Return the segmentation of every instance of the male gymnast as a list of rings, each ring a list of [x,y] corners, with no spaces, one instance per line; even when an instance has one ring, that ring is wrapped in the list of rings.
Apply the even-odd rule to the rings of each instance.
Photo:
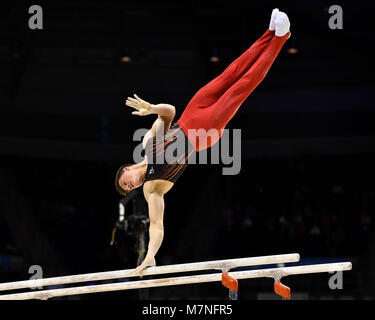
[[[197,92],[188,104],[181,117],[170,127],[175,116],[175,108],[168,104],[152,104],[143,100],[136,95],[127,98],[126,105],[135,109],[132,114],[140,116],[155,114],[157,118],[150,129],[143,138],[142,145],[145,150],[145,160],[136,164],[121,166],[117,172],[115,180],[116,189],[120,194],[125,195],[132,190],[143,185],[143,193],[148,205],[148,212],[150,220],[148,250],[144,260],[133,272],[139,274],[144,269],[150,266],[155,266],[155,256],[161,246],[164,235],[163,219],[164,209],[164,196],[173,186],[186,167],[189,157],[194,153],[208,148],[215,144],[220,138],[220,134],[245,100],[264,78],[286,41],[290,36],[290,24],[288,16],[284,13],[275,8],[272,12],[269,28],[255,43],[225,69],[223,73],[211,81]],[[180,141],[189,141],[183,148],[184,152],[178,155],[178,161],[158,163],[150,160],[167,152],[167,148]],[[189,135],[189,130],[194,130],[204,129],[206,133],[211,129],[215,129],[220,133],[217,137],[198,144]]]

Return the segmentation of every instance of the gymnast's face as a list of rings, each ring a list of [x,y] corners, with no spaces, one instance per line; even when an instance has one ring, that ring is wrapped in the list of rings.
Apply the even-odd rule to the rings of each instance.
[[[128,192],[142,185],[143,181],[141,173],[141,171],[133,166],[128,166],[124,168],[123,167],[123,172],[119,180],[119,184],[121,188]]]

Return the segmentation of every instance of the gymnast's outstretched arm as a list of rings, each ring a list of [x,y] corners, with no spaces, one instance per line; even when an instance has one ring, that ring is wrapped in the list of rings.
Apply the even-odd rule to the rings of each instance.
[[[163,104],[165,103],[157,104],[152,104],[140,98],[136,95],[133,96],[136,98],[129,97],[127,98],[126,105],[137,110],[133,111],[132,114],[142,116],[156,114],[158,116],[151,128],[144,137],[143,141],[144,147],[148,139],[159,134],[163,135],[167,131],[168,131],[173,120],[175,116],[175,107],[169,104]]]
[[[146,200],[148,203],[148,209],[150,221],[149,232],[149,239],[148,250],[145,258],[141,265],[138,266],[133,272],[134,274],[138,274],[144,269],[150,266],[155,266],[155,257],[162,243],[164,236],[164,230],[163,219],[165,206],[164,201],[164,195],[168,190],[165,189],[165,187],[160,187],[160,185],[151,183],[144,183],[144,193]],[[172,184],[169,189],[174,185]]]

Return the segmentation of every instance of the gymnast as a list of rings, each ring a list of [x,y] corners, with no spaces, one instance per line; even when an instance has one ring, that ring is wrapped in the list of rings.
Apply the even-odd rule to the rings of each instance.
[[[145,151],[144,160],[136,164],[124,165],[118,169],[115,179],[115,185],[117,190],[121,195],[125,195],[134,189],[143,185],[143,193],[148,205],[148,212],[150,220],[148,250],[144,260],[133,272],[137,274],[147,267],[156,265],[155,256],[162,244],[164,233],[163,221],[164,207],[164,195],[169,191],[185,169],[189,158],[193,153],[201,151],[212,146],[220,139],[220,135],[206,139],[198,144],[196,139],[192,139],[189,135],[189,130],[196,130],[205,129],[201,132],[207,132],[211,129],[216,129],[220,134],[245,100],[264,78],[286,41],[290,36],[290,24],[288,16],[284,13],[275,8],[272,12],[269,28],[255,43],[225,69],[223,73],[211,81],[197,92],[188,104],[181,117],[172,125],[175,114],[175,108],[168,104],[152,104],[143,100],[136,95],[127,98],[126,105],[137,110],[132,112],[133,115],[143,116],[155,114],[157,118],[150,129],[143,138],[142,145]],[[157,156],[164,156],[170,146],[179,141],[188,141],[183,148],[184,152],[178,155],[178,160],[173,163],[149,161]]]

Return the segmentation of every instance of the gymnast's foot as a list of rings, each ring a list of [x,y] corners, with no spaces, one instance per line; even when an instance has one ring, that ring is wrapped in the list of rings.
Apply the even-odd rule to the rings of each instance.
[[[283,12],[278,12],[277,15],[275,22],[275,35],[279,37],[281,37],[288,33],[290,28],[290,23],[287,15]]]
[[[131,272],[131,274],[136,275],[141,274],[143,270],[144,270],[148,267],[152,267],[156,265],[155,258],[153,257],[148,257],[146,256],[145,260],[135,269]]]
[[[280,10],[276,8],[272,10],[271,18],[269,26],[269,30],[274,31],[275,31],[275,22],[277,15],[279,11]]]

